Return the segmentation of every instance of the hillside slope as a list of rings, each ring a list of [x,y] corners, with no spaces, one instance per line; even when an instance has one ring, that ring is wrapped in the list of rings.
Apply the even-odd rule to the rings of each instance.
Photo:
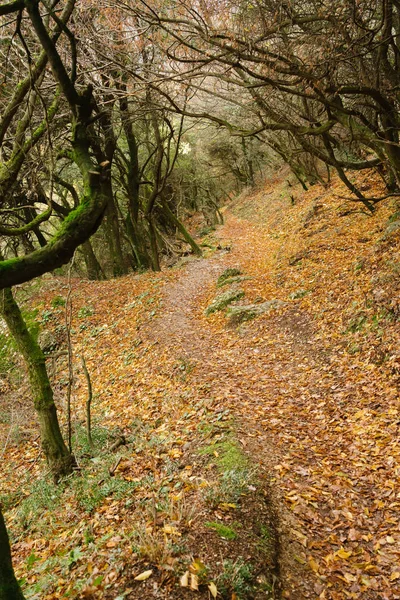
[[[25,395],[13,409],[12,420],[19,422],[20,436],[13,436],[5,418],[1,425],[2,443],[7,460],[1,490],[9,508],[6,515],[12,533],[18,574],[25,579],[28,598],[205,598],[214,593],[213,582],[222,598],[364,599],[400,598],[399,461],[399,308],[400,230],[392,200],[382,203],[373,217],[363,214],[358,205],[342,199],[346,192],[336,181],[328,191],[317,185],[306,193],[278,178],[257,193],[243,195],[225,210],[226,224],[203,241],[210,255],[159,274],[148,274],[95,283],[48,278],[33,300],[43,324],[62,342],[63,299],[71,286],[73,302],[72,340],[76,366],[73,399],[76,448],[82,473],[56,490],[40,475],[43,467]],[[236,305],[268,306],[270,310],[253,320],[228,319],[223,311],[204,313],[212,301],[227,290],[245,293]],[[88,449],[84,433],[86,382],[78,357],[83,354],[92,380],[95,452]],[[65,357],[59,357],[52,366],[59,404],[63,407],[67,377]],[[198,578],[199,592],[178,584],[188,568]],[[218,289],[217,279],[228,268],[237,268],[242,274]],[[373,190],[380,184],[373,174],[363,185]],[[135,575],[151,571],[146,580],[134,580]],[[112,448],[122,435],[126,444]]]

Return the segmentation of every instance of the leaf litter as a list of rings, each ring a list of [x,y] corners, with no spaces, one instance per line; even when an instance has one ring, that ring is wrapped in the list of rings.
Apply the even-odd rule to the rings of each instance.
[[[34,598],[36,584],[43,585],[43,574],[53,571],[41,598],[102,597],[181,597],[217,596],[223,555],[234,562],[242,552],[244,562],[255,561],[261,582],[260,555],[248,558],[241,542],[220,540],[204,523],[218,519],[224,524],[255,520],[254,513],[270,511],[275,547],[270,576],[260,598],[274,597],[271,583],[279,576],[283,599],[400,598],[399,459],[399,354],[398,235],[385,236],[385,226],[394,211],[389,201],[380,205],[374,218],[354,211],[354,203],[343,203],[341,183],[335,181],[329,191],[316,184],[308,193],[299,192],[293,207],[285,196],[285,182],[278,178],[257,194],[240,197],[226,214],[226,223],[218,232],[222,247],[231,247],[204,260],[192,260],[183,268],[103,282],[73,281],[73,348],[75,356],[84,355],[93,383],[93,416],[105,451],[120,434],[128,440],[111,458],[100,454],[79,459],[102,493],[84,500],[64,488],[55,515],[50,509],[59,500],[43,493],[43,530],[21,517],[20,507],[31,492],[30,482],[40,477],[43,465],[34,425],[25,417],[22,438],[7,443],[1,493],[17,490],[5,515],[11,531],[16,532],[13,547],[18,577],[24,579]],[[223,313],[203,314],[217,291],[217,280],[226,268],[239,268],[244,277],[240,283],[247,303],[280,299],[284,304],[255,320],[230,329]],[[219,450],[213,443],[233,436],[258,468],[258,479],[236,492],[237,498],[213,498]],[[50,277],[32,302],[41,315],[50,310],[53,297],[66,294],[66,279]],[[76,362],[73,400],[76,432],[84,421],[86,393],[85,376]],[[63,411],[66,365],[62,358],[53,366],[57,403]],[[190,570],[195,552],[212,572],[200,575]],[[49,325],[56,330],[62,322],[62,310],[53,310]],[[213,454],[199,459],[199,445],[211,444]],[[261,489],[268,499],[262,506],[251,498]],[[241,597],[234,588],[220,589],[227,598]],[[112,477],[100,473],[102,463],[112,470],[118,461]],[[21,405],[28,400],[26,391],[17,398]],[[10,429],[1,423],[2,440]],[[189,549],[178,549],[182,537]],[[111,435],[101,438],[101,427]],[[231,480],[223,483],[230,493]]]

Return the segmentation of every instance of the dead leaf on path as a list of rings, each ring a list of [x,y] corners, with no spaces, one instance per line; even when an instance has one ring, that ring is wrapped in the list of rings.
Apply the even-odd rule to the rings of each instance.
[[[181,576],[180,581],[180,583],[181,587],[188,587],[189,585],[189,571],[187,571]]]
[[[198,577],[196,574],[192,573],[190,575],[190,588],[195,591],[198,591],[199,587],[199,582]]]
[[[139,581],[144,581],[146,580],[152,575],[153,571],[154,570],[146,570],[134,578],[134,580]]]

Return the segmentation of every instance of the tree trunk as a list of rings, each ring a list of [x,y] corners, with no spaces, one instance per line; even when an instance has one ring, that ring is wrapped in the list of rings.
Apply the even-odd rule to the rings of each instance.
[[[127,269],[124,258],[122,249],[120,231],[119,227],[118,214],[112,194],[111,186],[109,190],[110,197],[106,213],[105,222],[106,233],[112,266],[113,276],[117,277],[127,273]]]
[[[42,447],[49,467],[55,480],[72,472],[75,462],[74,458],[69,451],[64,442],[60,429],[53,397],[53,393],[46,368],[44,355],[39,345],[30,333],[26,325],[19,308],[13,296],[11,289],[7,288],[0,292],[0,313],[6,322],[7,326],[27,364],[34,404],[38,416]]]
[[[1,509],[0,510],[0,600],[25,600],[21,590],[20,589],[13,570],[11,556],[11,552],[9,540]]]
[[[82,244],[83,255],[86,266],[88,279],[91,280],[101,280],[105,279],[105,277],[100,264],[94,252],[93,247],[89,239]]]
[[[139,224],[134,222],[129,211],[125,219],[126,233],[134,255],[137,268],[142,269],[148,269],[151,265],[151,260],[149,256],[143,234],[145,228],[140,229]]]
[[[146,215],[147,222],[148,222],[151,253],[152,270],[158,272],[162,270],[160,265],[158,248],[156,231],[153,220],[152,213]]]
[[[175,226],[182,235],[187,243],[190,245],[193,251],[197,256],[201,256],[202,254],[201,248],[197,244],[181,222],[170,209],[166,201],[162,201],[162,206],[164,210],[164,213],[172,224]]]

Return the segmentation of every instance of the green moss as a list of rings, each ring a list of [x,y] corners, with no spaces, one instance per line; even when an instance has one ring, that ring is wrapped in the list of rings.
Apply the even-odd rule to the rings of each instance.
[[[249,280],[251,279],[250,277],[240,276],[236,276],[234,277],[230,277],[226,279],[221,283],[216,286],[220,288],[226,286],[230,286],[236,283],[239,283],[243,281]]]
[[[214,529],[217,534],[222,538],[231,541],[237,538],[237,533],[233,528],[218,522],[206,522],[205,525],[209,528]]]
[[[206,308],[205,312],[206,316],[215,312],[220,311],[226,308],[230,304],[244,297],[245,293],[242,289],[232,289],[234,290],[229,290],[217,296],[210,305]]]
[[[218,278],[217,283],[217,287],[221,287],[223,286],[227,279],[238,276],[242,274],[241,270],[238,268],[227,268]]]

